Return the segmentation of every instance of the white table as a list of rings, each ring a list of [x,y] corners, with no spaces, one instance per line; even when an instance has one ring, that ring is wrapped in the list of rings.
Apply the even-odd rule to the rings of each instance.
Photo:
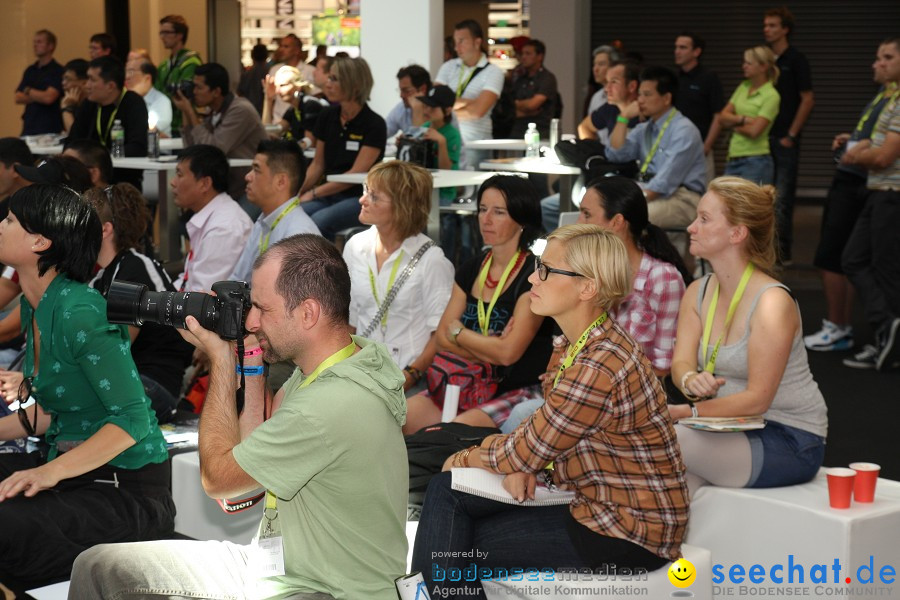
[[[29,148],[33,154],[42,155],[54,155],[61,154],[65,148],[62,144],[44,145],[39,145],[29,142]],[[183,138],[160,138],[160,151],[164,153],[170,153],[184,148]]]
[[[553,159],[543,158],[507,158],[487,160],[480,163],[479,168],[486,170],[505,171],[558,175],[560,179],[560,212],[568,212],[574,210],[574,205],[572,201],[572,191],[576,178],[582,174],[581,169],[561,164]]]
[[[433,176],[433,186],[432,199],[427,230],[427,235],[439,244],[440,239],[440,220],[439,216],[440,200],[439,189],[444,188],[451,188],[475,185],[480,185],[483,181],[498,173],[482,171],[468,171],[435,169],[430,171]],[[328,181],[360,185],[364,183],[367,175],[366,173],[345,173],[326,176]]]
[[[181,249],[179,229],[179,210],[175,204],[170,185],[171,177],[177,166],[177,160],[173,160],[174,157],[164,157],[160,159],[151,159],[144,157],[113,158],[113,168],[133,169],[149,172],[155,172],[159,199],[158,207],[159,215],[159,259],[161,263],[173,262],[181,259]],[[248,167],[252,165],[252,159],[232,159],[228,161],[231,167]],[[148,178],[153,176],[148,172]]]
[[[517,139],[488,139],[466,142],[465,147],[473,149],[497,151],[507,153],[520,152],[524,153],[527,149],[527,145],[522,138]],[[541,140],[539,145],[544,146],[549,145],[549,140]]]

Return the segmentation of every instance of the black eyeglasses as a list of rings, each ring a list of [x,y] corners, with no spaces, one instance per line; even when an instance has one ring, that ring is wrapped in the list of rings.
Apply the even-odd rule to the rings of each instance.
[[[535,257],[535,271],[541,281],[546,281],[550,273],[554,273],[571,277],[583,277],[583,275],[575,272],[558,269],[550,267],[542,263],[540,257]]]
[[[22,407],[28,400],[31,395],[34,376],[23,378],[17,392],[17,398],[19,403],[19,407],[17,413],[19,420],[28,436],[35,436],[38,421],[37,404],[35,400],[34,407],[33,425],[29,420],[25,408]]]

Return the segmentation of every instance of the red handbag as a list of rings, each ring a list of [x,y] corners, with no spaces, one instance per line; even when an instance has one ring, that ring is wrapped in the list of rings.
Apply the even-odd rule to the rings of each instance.
[[[430,397],[442,408],[447,384],[460,386],[459,412],[475,408],[494,398],[498,389],[500,380],[495,366],[485,362],[468,360],[451,352],[437,352],[433,362],[426,372],[427,383]]]

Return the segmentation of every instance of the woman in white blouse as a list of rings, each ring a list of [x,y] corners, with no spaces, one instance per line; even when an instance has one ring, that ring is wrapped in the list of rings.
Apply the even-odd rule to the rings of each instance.
[[[426,169],[403,161],[390,161],[375,165],[368,173],[361,203],[360,222],[373,227],[352,237],[345,246],[343,256],[348,265],[351,281],[350,325],[355,328],[356,333],[385,344],[396,364],[403,369],[406,379],[404,387],[407,392],[424,390],[424,372],[431,363],[436,351],[433,335],[450,298],[454,277],[453,266],[440,249],[422,232],[426,226],[431,202],[432,176]],[[392,296],[390,305],[384,304]],[[392,287],[398,290],[391,295]]]

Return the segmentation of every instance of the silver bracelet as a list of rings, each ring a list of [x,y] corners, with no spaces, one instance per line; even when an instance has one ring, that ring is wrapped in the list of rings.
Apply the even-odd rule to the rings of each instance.
[[[686,385],[688,378],[692,375],[697,375],[699,371],[691,371],[689,370],[682,375],[680,387],[685,396],[689,398],[694,399],[698,398],[698,396],[694,395],[687,389]]]

